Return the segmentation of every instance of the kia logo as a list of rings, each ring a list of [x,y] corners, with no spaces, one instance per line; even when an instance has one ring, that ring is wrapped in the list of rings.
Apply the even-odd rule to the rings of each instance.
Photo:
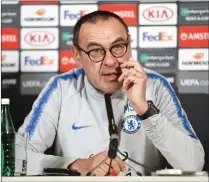
[[[25,42],[30,45],[33,46],[44,46],[49,45],[53,43],[55,39],[55,37],[51,32],[47,31],[32,31],[28,33],[27,33],[24,38]]]
[[[154,6],[149,8],[148,8],[143,11],[143,17],[149,21],[154,22],[162,22],[167,21],[173,17],[174,13],[171,9],[166,7],[160,6]]]

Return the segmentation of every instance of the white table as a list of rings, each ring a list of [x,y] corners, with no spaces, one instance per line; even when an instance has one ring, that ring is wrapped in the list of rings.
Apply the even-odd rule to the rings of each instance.
[[[166,176],[162,177],[153,176],[147,177],[103,177],[79,177],[59,176],[29,176],[21,177],[23,176],[19,176],[17,177],[2,177],[2,182],[72,182],[106,182],[104,181],[113,182],[208,182],[209,180],[209,178],[205,176],[201,177],[193,176],[195,177],[183,177],[179,176],[173,177],[175,176],[170,177]]]

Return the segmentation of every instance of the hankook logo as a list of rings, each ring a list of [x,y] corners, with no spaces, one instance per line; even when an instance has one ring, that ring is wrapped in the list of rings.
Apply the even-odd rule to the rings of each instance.
[[[179,69],[182,70],[209,70],[209,53],[208,49],[179,49]]]
[[[33,5],[24,5],[22,6],[21,7],[21,25],[24,26],[42,27],[43,26],[57,26],[58,24],[58,6],[54,5]]]

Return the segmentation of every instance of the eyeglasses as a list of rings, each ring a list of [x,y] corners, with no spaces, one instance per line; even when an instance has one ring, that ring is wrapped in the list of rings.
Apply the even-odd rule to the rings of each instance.
[[[78,49],[82,51],[86,54],[87,54],[91,61],[95,62],[96,63],[103,61],[106,55],[106,49],[102,47],[103,48],[98,48],[90,50],[91,51],[86,51],[79,46],[80,45],[75,45]],[[126,54],[128,45],[129,45],[129,41],[128,40],[129,36],[128,35],[126,42],[122,43],[120,43],[116,44],[109,48],[109,50],[112,56],[116,58],[118,58],[122,57]]]

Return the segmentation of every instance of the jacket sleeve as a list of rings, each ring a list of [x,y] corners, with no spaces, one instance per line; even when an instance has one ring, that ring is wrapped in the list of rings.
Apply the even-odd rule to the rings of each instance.
[[[203,167],[204,163],[204,150],[201,143],[197,137],[174,91],[171,86],[164,77],[160,76],[162,75],[149,74],[148,77],[149,78],[156,81],[155,84],[155,99],[154,103],[156,107],[160,110],[160,113],[153,116],[141,122],[144,127],[156,148],[157,148],[166,159],[172,167],[176,169],[180,169],[184,171],[201,171]]]
[[[44,152],[53,145],[55,138],[58,125],[59,116],[61,105],[61,88],[58,82],[58,77],[52,77],[46,85],[34,103],[31,111],[25,119],[24,123],[19,129],[16,135],[16,159],[24,159],[27,154],[27,175],[35,175],[42,174],[43,168],[52,167],[61,168],[65,168],[76,159],[49,155],[45,155]],[[27,147],[27,153],[25,151],[26,145],[25,136],[28,136]]]

